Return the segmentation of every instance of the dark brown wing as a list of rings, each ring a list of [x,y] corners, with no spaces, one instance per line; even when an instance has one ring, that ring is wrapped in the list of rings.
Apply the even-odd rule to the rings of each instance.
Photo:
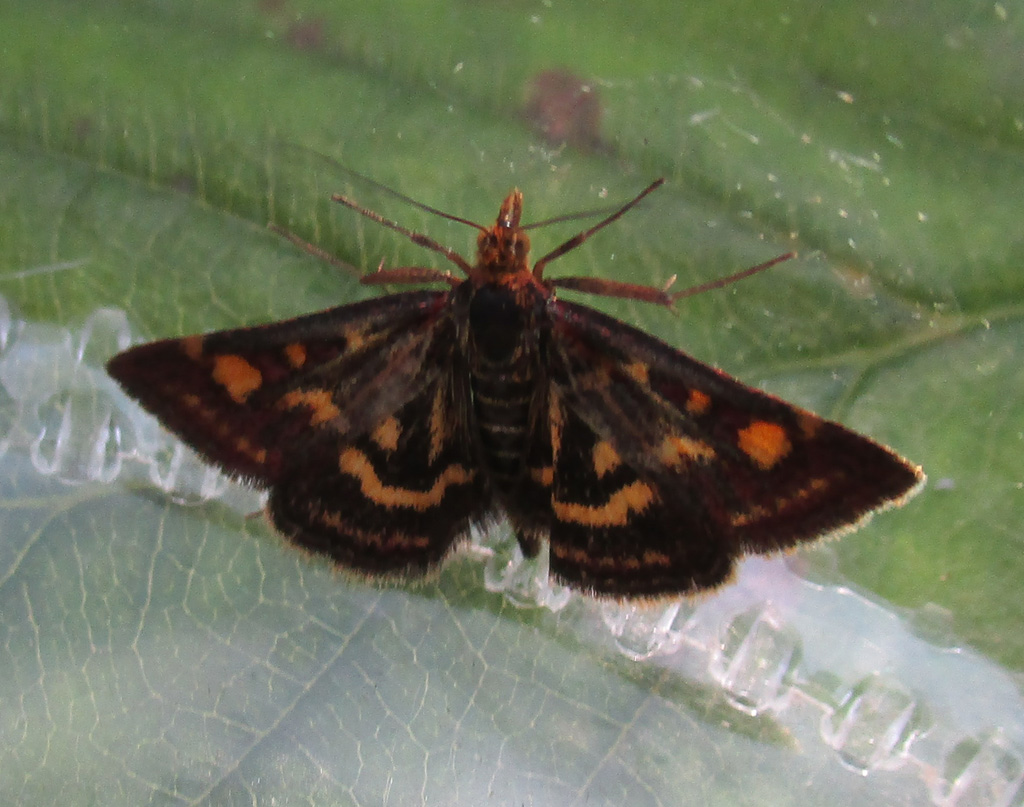
[[[197,452],[229,473],[265,487],[276,480],[289,464],[289,458],[321,440],[363,433],[429,381],[423,371],[440,372],[440,367],[424,368],[422,358],[438,340],[444,296],[437,293],[408,293],[370,300],[277,323],[143,344],[117,355],[108,364],[108,373],[137,401]]]
[[[444,292],[411,292],[366,301],[275,324],[157,342],[130,349],[112,358],[107,369],[126,391],[197,452],[232,475],[271,489],[269,509],[275,525],[296,542],[365,573],[422,570],[439,561],[474,518],[484,518],[490,502],[469,431],[467,373],[459,367],[454,329]]]
[[[551,478],[551,569],[559,578],[602,594],[652,595],[694,592],[726,581],[734,559],[745,552],[762,553],[782,549],[857,525],[873,511],[901,502],[924,480],[920,470],[886,448],[843,427],[745,385],[690,358],[653,337],[585,307],[557,300],[550,305],[551,341],[549,361],[553,459]]]

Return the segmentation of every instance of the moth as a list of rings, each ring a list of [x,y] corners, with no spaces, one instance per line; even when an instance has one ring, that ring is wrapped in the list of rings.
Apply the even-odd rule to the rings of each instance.
[[[872,512],[904,502],[924,481],[922,470],[876,442],[749,386],[616,319],[556,296],[560,288],[672,306],[682,296],[723,285],[789,258],[788,254],[709,284],[679,292],[605,279],[544,277],[546,266],[613,222],[662,183],[659,179],[618,210],[529,265],[530,238],[521,222],[523,198],[518,189],[507,195],[491,228],[447,215],[478,230],[476,262],[336,194],[336,201],[448,258],[463,276],[424,267],[383,268],[362,277],[365,284],[441,284],[442,288],[396,293],[272,324],[153,342],[119,353],[108,364],[109,374],[164,426],[228,474],[269,491],[267,509],[271,523],[288,539],[364,575],[418,575],[435,569],[476,528],[508,519],[524,555],[533,558],[547,545],[552,576],[593,596],[648,598],[691,594],[724,584],[742,554],[774,552],[856,527]]]

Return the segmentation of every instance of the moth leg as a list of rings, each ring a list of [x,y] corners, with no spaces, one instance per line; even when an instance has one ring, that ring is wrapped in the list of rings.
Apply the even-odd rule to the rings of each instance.
[[[592,277],[566,277],[545,281],[551,286],[570,289],[597,295],[637,300],[656,304],[671,308],[677,300],[729,285],[740,280],[763,271],[779,263],[795,257],[795,253],[790,252],[776,257],[770,260],[721,278],[675,292],[668,291],[677,279],[674,274],[662,288]]]

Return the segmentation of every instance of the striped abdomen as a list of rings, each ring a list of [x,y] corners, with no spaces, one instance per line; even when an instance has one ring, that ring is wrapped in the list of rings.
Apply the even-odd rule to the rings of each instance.
[[[485,285],[475,290],[469,309],[470,334],[468,352],[473,403],[483,460],[500,495],[503,485],[513,485],[524,473],[531,405],[536,390],[537,376],[536,334],[533,329],[533,305],[524,306],[509,289],[498,285]]]
[[[499,489],[503,483],[516,481],[523,472],[526,451],[530,409],[535,383],[532,372],[528,367],[518,367],[488,362],[484,359],[472,371],[473,401],[484,461]]]

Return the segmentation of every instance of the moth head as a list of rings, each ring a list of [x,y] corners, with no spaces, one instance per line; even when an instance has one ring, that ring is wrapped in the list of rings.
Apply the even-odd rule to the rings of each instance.
[[[503,201],[495,225],[491,228],[482,230],[478,238],[479,267],[487,271],[497,273],[511,273],[525,270],[530,248],[530,240],[520,225],[522,210],[522,193],[515,188]]]

